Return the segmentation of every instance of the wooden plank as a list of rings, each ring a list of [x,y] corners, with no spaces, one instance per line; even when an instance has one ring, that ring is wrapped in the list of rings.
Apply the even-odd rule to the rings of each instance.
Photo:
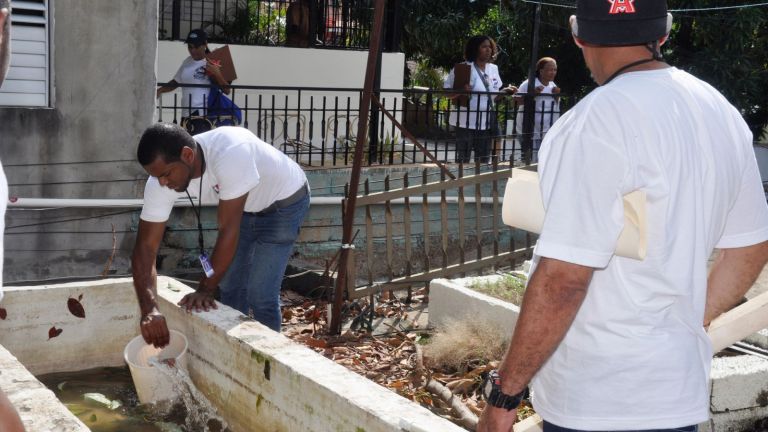
[[[392,207],[390,201],[385,201],[385,233],[386,255],[386,261],[388,276],[390,280],[394,277],[393,250],[393,220]],[[386,175],[384,179],[384,190],[386,191],[390,190],[390,176]]]
[[[441,226],[441,244],[442,266],[444,268],[448,266],[448,221],[446,195],[446,190],[442,189],[440,193],[441,195],[440,204]],[[445,173],[441,171],[441,180],[445,182]]]
[[[495,179],[507,179],[510,175],[510,170],[505,169],[497,172],[488,172],[453,180],[441,181],[431,183],[423,182],[422,185],[390,191],[379,192],[364,196],[359,196],[356,202],[356,206],[361,206],[384,202],[390,199],[390,201],[407,196],[412,196],[437,192],[444,190],[455,189],[461,186],[467,186],[489,182]]]
[[[373,273],[372,264],[374,261],[374,255],[373,240],[374,236],[373,229],[373,224],[371,210],[371,206],[366,206],[365,209],[366,242],[366,265],[368,276],[368,281],[369,285],[372,285],[374,280]],[[368,194],[370,190],[369,179],[366,179],[364,185],[364,193]],[[350,281],[352,282],[351,286],[354,286],[354,281]]]
[[[350,293],[350,299],[365,297],[369,294],[386,290],[398,290],[409,284],[421,283],[428,282],[437,278],[443,278],[467,272],[480,270],[492,266],[496,263],[515,259],[526,256],[529,252],[526,248],[516,251],[506,252],[494,257],[492,256],[477,260],[470,261],[463,264],[457,264],[420,273],[407,277],[396,278],[391,281],[378,283],[363,287],[359,287]]]
[[[412,244],[411,246],[412,238],[412,232],[411,227],[412,221],[410,203],[409,197],[405,197],[403,222],[404,228],[405,255],[406,263],[406,276],[410,276],[412,273]],[[403,185],[405,189],[409,186],[409,177],[407,171],[403,178]]]
[[[426,190],[422,193],[422,204],[421,208],[422,212],[423,236],[424,252],[424,269],[428,271],[431,268],[429,255],[430,245],[430,240],[429,213],[428,194]],[[427,170],[426,168],[422,170],[422,185],[427,184]]]
[[[476,259],[482,259],[482,238],[483,234],[482,229],[482,207],[481,198],[482,196],[481,191],[482,183],[475,183],[475,201],[476,227],[475,225],[476,233],[475,243],[476,245]],[[475,171],[476,173],[480,171],[480,165],[479,161],[475,163]]]
[[[458,236],[459,242],[459,258],[461,264],[465,262],[465,243],[466,238],[465,227],[465,207],[464,187],[459,185],[458,194],[458,214],[459,232]],[[463,164],[459,164],[458,178],[463,178],[464,174]]]

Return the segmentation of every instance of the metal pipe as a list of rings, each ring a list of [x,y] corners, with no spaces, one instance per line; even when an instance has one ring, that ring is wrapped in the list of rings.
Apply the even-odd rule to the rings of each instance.
[[[28,198],[12,197],[8,203],[8,208],[141,208],[143,204],[143,199],[71,199],[49,198]],[[340,205],[345,197],[337,196],[323,196],[317,197],[313,196],[310,200],[310,205]],[[174,201],[174,207],[191,207],[188,199]],[[427,198],[427,204],[441,204],[441,197],[436,196]],[[459,201],[458,196],[446,196],[446,203],[453,204]],[[493,197],[484,197],[479,201],[483,204],[493,204]],[[390,204],[404,204],[405,200],[401,198],[390,200]],[[468,204],[477,202],[474,197],[465,197],[464,202]],[[216,207],[218,203],[203,203],[203,207]],[[423,201],[411,199],[411,204]],[[503,203],[503,198],[499,196],[499,203]]]

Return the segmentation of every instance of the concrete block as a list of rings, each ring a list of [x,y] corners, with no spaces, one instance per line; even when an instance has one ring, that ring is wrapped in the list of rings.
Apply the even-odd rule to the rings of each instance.
[[[763,329],[758,332],[751,335],[744,339],[744,343],[745,342],[763,349],[768,349],[768,329]]]
[[[316,431],[416,432],[427,431],[461,432],[462,428],[420,406],[318,354],[226,306],[208,312],[188,313],[177,306],[177,302],[193,289],[173,279],[158,277],[158,307],[166,317],[169,327],[185,334],[189,342],[187,356],[189,374],[194,384],[228,423],[231,431]],[[11,400],[20,411],[43,413],[41,418],[60,418],[44,409],[28,408],[37,399],[53,410],[62,404],[21,365],[28,363],[35,373],[75,371],[98,367],[123,365],[123,350],[128,341],[138,334],[138,309],[131,278],[35,287],[16,287],[9,289],[3,302],[7,315],[5,320],[0,320],[0,341],[10,353],[0,350],[0,387],[16,396]],[[31,431],[80,431],[77,420],[71,429],[62,419],[60,424],[27,427]],[[75,317],[67,307],[68,299],[80,299],[86,318]],[[25,377],[17,378],[6,371],[14,368],[3,363],[7,357]],[[50,339],[47,333],[52,326],[63,331]]]
[[[711,374],[712,385],[711,408],[713,413],[768,406],[768,361],[759,357],[748,355],[741,356],[715,358],[712,363]]]
[[[32,432],[82,432],[90,430],[57,399],[53,392],[49,390],[30,373],[6,348],[0,346],[0,389],[5,393],[18,412],[26,430]]]
[[[481,318],[499,328],[507,330],[510,338],[520,311],[519,307],[508,302],[491,297],[473,290],[466,287],[470,280],[491,281],[502,277],[494,275],[482,278],[457,279],[453,280],[441,279],[433,280],[430,284],[429,319],[430,326],[440,327],[448,321],[470,317],[474,319]]]
[[[752,408],[713,414],[710,424],[711,424],[710,432],[740,432],[748,430],[765,430],[754,428],[756,422],[768,417],[768,407],[757,407]]]

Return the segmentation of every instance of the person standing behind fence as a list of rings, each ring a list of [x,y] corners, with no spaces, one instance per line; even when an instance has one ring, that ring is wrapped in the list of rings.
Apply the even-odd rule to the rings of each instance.
[[[533,150],[532,161],[537,161],[537,154],[544,136],[554,122],[558,119],[560,114],[559,99],[556,95],[560,95],[560,89],[554,81],[558,70],[556,60],[550,57],[543,57],[538,60],[536,67],[536,75],[534,88],[535,100],[535,110],[533,134],[532,140],[533,144]],[[524,113],[523,96],[517,95],[515,99],[519,105],[516,121],[516,131],[519,142],[523,133],[523,117]],[[528,93],[528,81],[527,79],[519,85],[518,93]]]
[[[491,37],[484,35],[479,35],[471,38],[467,41],[464,51],[465,64],[470,65],[470,79],[464,90],[472,92],[467,106],[461,106],[458,102],[463,94],[453,94],[448,97],[457,104],[450,114],[450,124],[456,127],[456,162],[464,163],[470,161],[470,155],[474,150],[474,160],[486,163],[490,161],[491,145],[494,136],[498,131],[495,109],[495,101],[499,99],[500,95],[481,94],[487,92],[502,92],[513,94],[518,90],[513,86],[502,89],[502,81],[496,65],[492,63],[497,54],[497,45]],[[454,89],[455,67],[444,81],[444,89]]]
[[[191,84],[204,85],[208,87],[182,87],[181,107],[182,111],[181,125],[192,135],[210,130],[212,126],[210,122],[206,117],[207,103],[211,84],[217,84],[225,94],[230,94],[229,84],[222,75],[220,67],[205,57],[210,51],[207,44],[207,33],[201,29],[191,30],[185,40],[190,55],[182,63],[173,78],[167,85],[159,87],[156,92],[156,97],[175,90],[179,84]]]

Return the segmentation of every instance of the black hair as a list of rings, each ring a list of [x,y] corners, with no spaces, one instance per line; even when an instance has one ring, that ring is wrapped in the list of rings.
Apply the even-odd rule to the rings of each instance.
[[[495,59],[497,52],[497,47],[496,43],[492,37],[485,35],[478,35],[470,38],[467,42],[465,46],[464,53],[464,57],[466,61],[474,62],[476,60],[480,46],[483,42],[488,41],[491,43],[492,51],[492,59]]]
[[[145,130],[140,139],[137,151],[137,158],[140,164],[144,166],[151,164],[160,156],[165,163],[175,162],[180,160],[181,152],[184,147],[189,147],[195,151],[197,146],[195,141],[188,132],[176,124],[159,122],[152,125]]]

